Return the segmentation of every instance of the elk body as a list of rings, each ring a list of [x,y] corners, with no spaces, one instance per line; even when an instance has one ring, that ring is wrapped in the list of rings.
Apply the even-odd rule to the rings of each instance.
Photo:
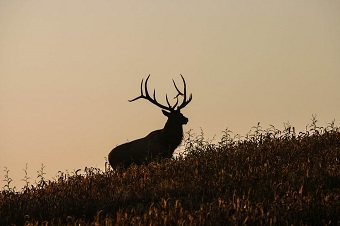
[[[141,83],[141,95],[129,101],[131,102],[140,99],[145,99],[162,109],[163,114],[168,117],[168,119],[163,129],[153,131],[145,137],[117,146],[110,152],[108,157],[110,165],[113,167],[122,163],[127,168],[131,163],[140,164],[144,162],[148,162],[156,158],[171,158],[175,149],[176,149],[183,139],[183,130],[182,125],[187,124],[188,120],[180,111],[182,109],[192,100],[192,93],[187,100],[186,91],[186,85],[185,80],[181,74],[184,85],[184,92],[179,91],[173,79],[174,85],[178,93],[176,97],[177,101],[172,107],[166,94],[166,100],[168,107],[157,102],[155,92],[153,92],[153,99],[149,94],[147,88],[147,84],[150,74],[145,81],[145,95],[143,91],[143,79]],[[178,96],[183,96],[183,102],[178,106]]]

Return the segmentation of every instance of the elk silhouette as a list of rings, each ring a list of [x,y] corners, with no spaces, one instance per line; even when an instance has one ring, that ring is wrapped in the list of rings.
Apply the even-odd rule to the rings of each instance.
[[[163,114],[168,117],[168,119],[163,129],[153,131],[145,137],[117,146],[109,153],[108,157],[110,165],[113,167],[122,163],[126,168],[133,163],[137,164],[141,164],[145,162],[149,162],[157,158],[171,158],[175,149],[176,149],[183,139],[183,130],[182,125],[187,124],[188,120],[180,111],[182,109],[192,100],[192,93],[187,100],[186,83],[182,75],[181,75],[184,85],[184,90],[182,93],[178,88],[174,80],[173,83],[178,93],[175,98],[177,99],[176,103],[172,106],[171,105],[166,94],[166,100],[168,107],[157,102],[156,98],[155,89],[153,92],[153,99],[149,94],[147,87],[148,80],[150,75],[146,78],[144,85],[145,87],[145,96],[143,90],[143,78],[141,84],[141,95],[129,101],[130,102],[140,99],[145,99],[162,109]],[[182,104],[178,105],[178,97],[183,96]]]

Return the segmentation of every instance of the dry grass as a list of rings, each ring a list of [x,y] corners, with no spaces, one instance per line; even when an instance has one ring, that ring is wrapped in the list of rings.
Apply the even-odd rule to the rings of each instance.
[[[198,136],[186,135],[186,157],[169,160],[161,160],[140,166],[133,165],[127,171],[123,168],[109,169],[105,172],[92,168],[87,168],[83,173],[75,172],[69,175],[62,174],[54,181],[45,181],[41,170],[39,183],[33,186],[27,186],[20,192],[16,192],[8,186],[0,192],[0,225],[144,225],[307,225],[333,225],[340,224],[340,189],[340,130],[331,123],[327,128],[317,128],[315,118],[313,123],[306,132],[297,134],[289,124],[282,132],[272,127],[264,132],[258,124],[244,139],[235,139],[230,131],[225,131],[221,141],[215,144],[204,139],[203,133]]]

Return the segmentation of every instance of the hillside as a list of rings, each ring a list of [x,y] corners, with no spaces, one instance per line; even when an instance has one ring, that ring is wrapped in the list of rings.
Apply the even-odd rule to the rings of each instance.
[[[0,225],[145,225],[271,225],[333,225],[340,224],[340,130],[332,123],[326,128],[319,128],[314,123],[304,132],[296,133],[293,127],[287,126],[282,132],[273,127],[263,131],[259,124],[248,134],[242,140],[226,129],[221,140],[215,144],[205,139],[203,133],[199,135],[187,134],[185,142],[186,155],[169,160],[161,160],[140,166],[132,165],[129,169],[119,168],[113,169],[109,168],[103,172],[94,168],[87,168],[82,172],[78,171],[70,174],[60,173],[59,178],[54,181],[42,180],[34,186],[27,186],[18,193],[8,186],[2,189],[0,195]]]

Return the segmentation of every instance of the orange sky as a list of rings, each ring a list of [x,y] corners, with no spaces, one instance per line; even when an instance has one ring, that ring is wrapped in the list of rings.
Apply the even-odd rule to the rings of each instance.
[[[88,167],[104,167],[104,159],[112,148],[124,142],[145,136],[152,131],[163,127],[166,119],[158,108],[143,100],[130,103],[126,100],[139,96],[140,80],[150,74],[149,88],[156,88],[158,100],[165,101],[165,93],[171,96],[175,93],[171,78],[181,85],[180,73],[186,78],[188,92],[193,94],[193,101],[182,111],[190,120],[183,128],[198,133],[202,127],[207,138],[220,137],[223,130],[227,128],[244,136],[258,121],[266,129],[271,124],[282,130],[284,123],[289,122],[302,131],[315,113],[323,127],[335,119],[338,126],[340,110],[340,1],[238,1],[142,1],[21,1],[0,1],[0,189],[3,185],[4,166],[8,167],[17,189],[23,185],[24,167],[28,163],[29,182],[33,183],[42,162],[46,167],[47,178],[56,177],[56,172]]]

